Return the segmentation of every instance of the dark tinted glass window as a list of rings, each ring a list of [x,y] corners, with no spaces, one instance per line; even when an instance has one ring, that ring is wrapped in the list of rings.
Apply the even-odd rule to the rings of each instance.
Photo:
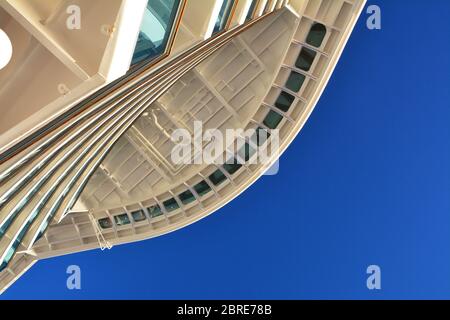
[[[154,218],[159,216],[163,214],[161,209],[159,205],[155,205],[148,208],[147,209],[151,218]]]
[[[146,219],[146,217],[143,211],[144,210],[136,210],[138,211],[133,211],[131,214],[135,222],[137,222],[142,221]]]
[[[256,8],[256,3],[257,5],[258,0],[253,0],[250,7],[246,17],[246,21],[248,21],[252,19]]]
[[[279,124],[283,118],[283,116],[272,110],[270,110],[263,122],[265,126],[266,126],[270,129],[275,129]]]
[[[305,76],[302,74],[292,71],[289,76],[287,81],[285,85],[288,89],[294,92],[299,92],[299,91],[303,84],[305,80]]]
[[[257,144],[258,146],[262,146],[269,138],[270,137],[270,133],[266,130],[260,127],[258,127],[256,131],[257,131]]]
[[[321,46],[324,39],[327,31],[325,26],[324,25],[319,23],[316,23],[312,25],[312,26],[306,40],[306,43],[311,45],[315,47],[319,47]]]
[[[102,229],[107,229],[112,227],[112,222],[110,218],[103,218],[98,220],[99,224]]]
[[[274,105],[279,109],[284,112],[287,112],[295,99],[295,97],[288,93],[283,91],[282,90],[279,96]]]
[[[180,2],[180,0],[149,0],[144,15],[143,20],[132,60],[132,64],[135,64],[145,60],[150,60],[164,53],[166,49],[171,32],[177,13]]]
[[[205,181],[201,181],[201,182],[197,184],[194,186],[194,190],[195,190],[197,194],[201,196],[207,193],[212,190],[211,189],[210,187]]]
[[[210,181],[216,186],[220,184],[226,180],[226,177],[221,170],[217,169],[214,173],[209,176]]]
[[[164,201],[163,204],[167,211],[170,212],[175,210],[179,208],[179,206],[177,202],[174,198],[171,198],[171,199]]]
[[[298,68],[305,71],[309,71],[315,58],[316,54],[316,52],[310,49],[306,48],[302,48],[302,49],[296,62],[295,65]]]
[[[127,214],[123,214],[115,216],[114,217],[114,218],[116,225],[120,226],[130,224],[130,220]]]
[[[241,164],[237,163],[237,160],[234,160],[234,162],[230,164],[225,163],[223,166],[224,170],[228,172],[231,175],[238,171],[242,166]]]
[[[182,203],[184,204],[188,204],[194,201],[196,199],[190,190],[186,190],[178,196]]]
[[[227,25],[228,20],[230,17],[231,13],[235,0],[224,0],[218,16],[213,30],[213,34],[217,33],[225,29]]]

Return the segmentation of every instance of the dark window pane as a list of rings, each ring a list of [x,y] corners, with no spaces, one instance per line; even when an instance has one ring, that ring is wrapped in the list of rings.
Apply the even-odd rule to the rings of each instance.
[[[318,23],[314,23],[311,28],[306,40],[306,43],[311,45],[315,47],[319,47],[321,46],[324,39],[327,31],[325,26],[322,24]]]
[[[267,114],[263,122],[265,126],[266,126],[270,129],[275,129],[279,124],[283,118],[283,116],[272,110]]]
[[[216,186],[220,184],[226,180],[226,177],[221,170],[217,169],[219,170],[217,170],[209,176],[210,181]]]
[[[302,74],[292,71],[290,74],[285,86],[290,90],[294,92],[299,92],[299,91],[303,84],[305,80],[305,76]]]
[[[256,4],[258,3],[258,0],[253,0],[250,7],[246,17],[246,21],[248,21],[252,19],[256,8]]]
[[[110,218],[101,218],[103,219],[99,219],[98,222],[101,228],[103,229],[107,229],[112,227],[112,222]]]
[[[137,222],[141,221],[146,220],[146,217],[143,211],[144,210],[136,210],[138,211],[133,211],[131,214],[135,222]]]
[[[207,193],[212,190],[211,189],[210,187],[205,181],[201,181],[201,182],[195,185],[194,188],[194,189],[199,196],[201,196]]]
[[[223,166],[224,170],[228,172],[231,176],[232,175],[239,170],[242,166],[241,164],[237,163],[237,161],[238,160],[234,159],[234,162],[230,164],[225,163]]]
[[[186,190],[178,196],[182,203],[184,204],[188,204],[194,201],[196,199],[190,190]]]
[[[302,48],[302,49],[296,62],[295,65],[298,68],[305,71],[309,71],[316,55],[316,52],[310,49],[306,48]]]
[[[114,217],[114,218],[116,225],[120,226],[130,224],[130,220],[127,214],[123,214],[115,216]]]
[[[233,7],[235,0],[224,0],[218,16],[213,30],[213,34],[217,33],[225,29]]]
[[[256,148],[255,147],[251,147],[249,143],[246,142],[237,153],[237,157],[240,163],[243,163],[249,161],[251,157],[255,154],[256,150]],[[257,141],[257,138],[256,133],[251,137],[251,141],[256,145]]]
[[[282,90],[279,96],[274,105],[279,109],[284,112],[287,112],[295,99],[295,97],[288,93],[283,91]]]
[[[257,131],[257,144],[258,146],[262,146],[269,138],[270,137],[270,133],[266,130],[260,127],[258,127],[256,131]]]
[[[18,246],[21,242],[19,240],[18,244],[17,241],[16,241],[13,246],[9,249],[1,265],[0,266],[0,272],[2,272],[8,265],[14,255],[15,252]]]
[[[162,215],[162,211],[159,205],[155,205],[148,208],[147,209],[149,213],[149,216],[152,218],[158,217],[158,216]]]
[[[244,146],[245,161],[251,160],[250,159],[256,152],[257,151],[255,147],[250,146],[250,144],[246,143]],[[256,143],[257,145],[258,137],[258,136],[256,136]],[[255,133],[258,134],[258,131]]]
[[[144,60],[149,60],[158,56],[165,52],[178,9],[180,0],[149,0],[144,15],[142,24],[132,61],[132,65],[138,63]]]
[[[170,212],[175,210],[179,208],[179,206],[177,202],[174,198],[171,198],[171,199],[164,201],[163,204],[167,211]]]

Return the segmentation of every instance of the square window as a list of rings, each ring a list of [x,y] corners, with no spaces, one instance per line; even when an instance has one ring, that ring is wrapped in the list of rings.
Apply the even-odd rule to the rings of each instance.
[[[282,90],[274,105],[280,110],[284,112],[287,112],[295,99],[295,97],[288,93],[283,91]]]
[[[216,186],[219,185],[226,180],[226,177],[220,169],[217,170],[209,176],[210,181]]]
[[[121,226],[125,225],[130,224],[130,220],[127,214],[125,213],[120,215],[114,216],[114,219],[117,226]]]
[[[146,217],[143,211],[144,210],[136,210],[138,211],[133,211],[131,214],[135,222],[139,222],[147,219],[146,218]]]
[[[302,74],[292,71],[290,74],[288,79],[285,85],[288,89],[294,92],[299,92],[304,82],[306,77]]]
[[[306,40],[306,43],[313,46],[318,48],[321,46],[324,39],[326,35],[327,31],[326,27],[322,24],[318,23],[314,23],[311,28]]]
[[[159,205],[155,205],[147,208],[150,217],[153,218],[160,216],[163,214],[161,209]]]
[[[172,0],[156,1],[152,0],[147,2],[147,7],[145,11],[134,53],[132,60],[132,65],[146,60],[150,61],[156,57],[161,55],[166,51],[180,4],[180,0]]]
[[[242,164],[237,163],[237,160],[235,159],[234,158],[234,162],[230,164],[226,163],[223,166],[224,170],[228,172],[231,176],[232,175],[239,170],[242,166]]]
[[[211,187],[204,181],[201,181],[201,182],[195,185],[194,188],[194,189],[199,196],[203,196],[204,195],[210,191],[211,191]]]
[[[186,190],[178,196],[182,203],[186,205],[187,204],[191,203],[191,202],[195,201],[195,197],[194,196],[190,190]]]
[[[270,129],[275,129],[283,119],[283,116],[276,112],[272,110],[270,110],[263,122],[265,126],[266,126]]]
[[[179,208],[179,206],[177,202],[174,198],[171,198],[171,199],[164,201],[163,204],[167,211],[168,212],[174,211],[175,210]]]
[[[110,218],[101,218],[103,219],[99,219],[98,222],[101,228],[103,229],[107,229],[112,227],[112,222]]]
[[[316,52],[308,48],[302,48],[302,49],[296,62],[295,65],[298,68],[305,71],[309,71],[310,70],[315,58],[316,54]]]

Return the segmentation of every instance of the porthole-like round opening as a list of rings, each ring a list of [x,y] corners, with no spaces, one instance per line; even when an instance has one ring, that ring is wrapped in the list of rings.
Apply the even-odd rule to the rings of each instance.
[[[4,68],[10,61],[12,57],[12,45],[11,41],[6,33],[1,29],[0,30],[0,70]]]

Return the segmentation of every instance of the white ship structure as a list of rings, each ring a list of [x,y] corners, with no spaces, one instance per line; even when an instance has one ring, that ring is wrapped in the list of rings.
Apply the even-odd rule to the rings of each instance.
[[[4,291],[38,260],[92,249],[105,248],[155,237],[184,227],[212,213],[240,194],[268,170],[298,134],[317,103],[339,59],[365,3],[359,0],[0,0],[0,291]],[[216,129],[223,133],[230,129],[245,132],[252,130],[258,134],[255,140],[243,134],[230,143],[210,140],[209,144],[220,143],[227,163],[174,163],[171,154],[176,146],[172,133],[183,129],[195,142],[195,123],[202,123],[203,130]],[[266,162],[251,161],[261,149],[277,149]],[[279,139],[276,146],[270,136],[276,132]],[[270,139],[259,139],[259,133],[263,133]]]

